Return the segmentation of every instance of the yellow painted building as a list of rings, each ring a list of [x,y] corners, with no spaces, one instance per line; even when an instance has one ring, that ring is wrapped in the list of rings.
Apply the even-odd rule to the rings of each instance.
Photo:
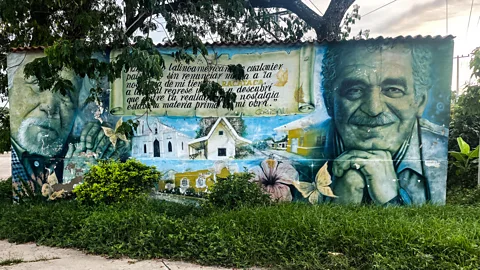
[[[326,137],[325,130],[315,128],[311,128],[311,122],[304,119],[299,119],[299,120],[291,122],[285,125],[273,129],[278,132],[282,132],[287,133],[288,137],[286,151],[292,153],[311,158],[323,158],[323,148],[325,143]]]
[[[175,173],[173,181],[175,187],[179,187],[182,193],[189,188],[193,188],[197,192],[204,192],[215,183],[217,178],[224,178],[230,175],[230,171],[225,167],[221,169],[220,173],[216,174],[210,170],[205,169],[205,170],[190,171],[181,173]],[[167,185],[166,181],[160,181],[159,190],[165,190]]]

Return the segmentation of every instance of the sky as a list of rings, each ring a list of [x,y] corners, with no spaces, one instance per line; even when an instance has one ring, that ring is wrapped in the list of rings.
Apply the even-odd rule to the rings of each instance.
[[[371,13],[370,12],[393,1],[394,0],[356,0],[354,4],[360,5],[359,13],[363,15],[361,20],[352,27],[352,34],[356,34],[361,30],[370,30],[370,37],[374,38],[379,36],[390,37],[394,37],[402,35],[451,35],[455,36],[454,56],[467,55],[480,45],[480,0],[473,0],[473,6],[469,25],[469,16],[472,3],[472,0],[397,0],[390,4]],[[461,88],[470,77],[470,73],[468,65],[468,58],[461,58],[459,67],[460,71],[459,81]],[[318,13],[318,11],[315,6],[322,12],[326,10],[331,0],[303,0],[303,2]],[[456,59],[453,64],[453,71],[452,89],[456,89]],[[448,2],[448,30],[447,32],[446,13],[446,5]]]

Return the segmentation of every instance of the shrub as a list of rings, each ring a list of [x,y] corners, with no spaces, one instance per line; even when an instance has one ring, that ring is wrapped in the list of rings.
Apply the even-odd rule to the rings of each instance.
[[[207,196],[207,205],[211,207],[216,207],[228,209],[232,209],[245,206],[247,207],[263,205],[268,205],[271,201],[269,195],[265,194],[258,185],[249,181],[251,178],[251,173],[235,173],[237,174],[232,174],[225,178],[219,178],[217,183],[211,188],[210,192]]]
[[[474,83],[468,85],[461,95],[457,97],[457,102],[452,102],[451,119],[449,129],[449,151],[461,151],[460,147],[455,143],[456,138],[461,137],[474,149],[479,143],[480,127],[480,46],[473,51],[470,63],[472,70],[472,79],[476,79]],[[462,174],[457,174],[455,165],[450,164],[448,174],[447,189],[454,189],[459,187],[464,188],[471,188],[477,186],[477,170],[472,166],[466,167]],[[457,163],[458,160],[449,159]]]
[[[110,203],[130,200],[144,196],[154,187],[154,183],[159,180],[160,174],[154,167],[146,166],[140,162],[133,159],[130,159],[123,163],[112,161],[102,161],[97,165],[92,166],[89,172],[85,174],[83,183],[74,188],[74,192],[78,200],[87,204]]]
[[[12,182],[12,178],[11,177],[5,180],[1,179],[0,180],[0,201],[1,203],[6,202],[12,202],[13,196]]]
[[[448,185],[450,190],[453,187],[469,188],[473,188],[477,186],[478,159],[479,155],[479,146],[472,150],[471,149],[470,145],[463,140],[462,137],[458,137],[457,140],[458,147],[460,151],[449,151],[450,157]],[[455,172],[455,175],[452,173]]]
[[[473,188],[469,189],[463,188],[451,189],[447,191],[447,204],[451,204],[467,206],[480,206],[480,188],[476,187],[478,188]]]

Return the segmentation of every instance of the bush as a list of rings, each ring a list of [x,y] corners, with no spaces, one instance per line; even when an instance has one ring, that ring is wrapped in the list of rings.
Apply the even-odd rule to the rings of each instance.
[[[122,202],[144,196],[154,187],[154,183],[160,178],[160,173],[153,166],[151,167],[133,159],[130,159],[123,163],[112,161],[102,161],[97,165],[92,166],[89,172],[85,174],[83,183],[75,187],[73,191],[77,197],[78,201],[89,204]]]
[[[480,46],[472,54],[470,65],[473,71],[472,77],[477,81],[472,84],[467,85],[466,89],[458,98],[457,102],[452,102],[451,119],[449,127],[449,151],[457,151],[461,150],[455,141],[458,137],[462,137],[471,147],[472,149],[478,146],[480,133],[480,72]],[[448,189],[464,188],[474,188],[477,184],[477,176],[478,172],[474,166],[469,167],[461,174],[457,174],[455,166],[452,163],[449,167],[447,186]],[[455,162],[454,158],[450,158],[450,161]]]
[[[271,203],[269,195],[265,194],[258,185],[249,181],[251,178],[251,173],[237,173],[229,175],[227,178],[219,178],[216,184],[211,188],[210,192],[207,196],[207,205],[211,207],[215,207],[227,209],[232,209],[240,207],[265,206]]]
[[[12,202],[13,198],[12,179],[11,177],[5,180],[4,179],[0,179],[0,203],[7,202]]]
[[[460,151],[449,151],[449,165],[448,180],[447,184],[449,189],[468,188],[473,188],[478,185],[477,180],[478,164],[479,148],[478,144],[475,149],[472,149],[469,144],[464,141],[461,137],[457,137],[457,144]]]
[[[451,189],[447,191],[447,204],[451,204],[467,206],[480,206],[480,188],[476,187],[478,188],[464,189],[459,188],[455,189]]]

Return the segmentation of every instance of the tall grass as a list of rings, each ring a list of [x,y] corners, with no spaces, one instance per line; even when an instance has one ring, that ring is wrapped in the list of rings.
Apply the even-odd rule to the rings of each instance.
[[[360,207],[327,205],[313,206],[301,204],[283,204],[269,207],[243,208],[231,211],[221,210],[206,210],[198,207],[148,200],[109,206],[82,206],[74,201],[52,203],[16,205],[0,203],[0,238],[16,242],[35,242],[46,245],[81,248],[93,253],[106,254],[113,257],[126,256],[137,258],[153,258],[160,257],[187,260],[203,264],[241,267],[256,266],[290,269],[390,269],[478,269],[480,265],[480,221],[480,208],[459,206],[387,207],[364,206]]]

